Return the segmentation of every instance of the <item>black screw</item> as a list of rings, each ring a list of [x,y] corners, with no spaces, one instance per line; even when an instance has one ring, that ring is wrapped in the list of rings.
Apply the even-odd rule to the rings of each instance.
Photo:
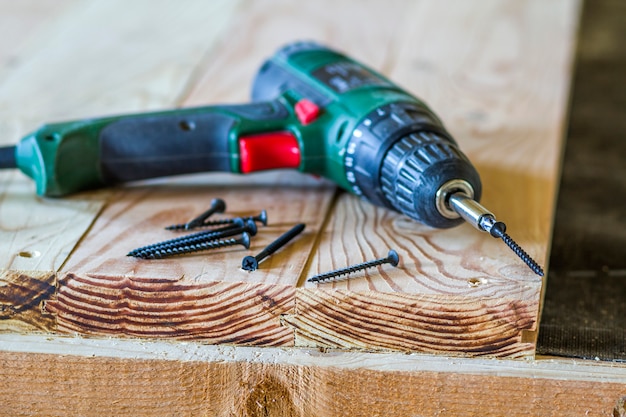
[[[261,223],[265,226],[267,226],[268,219],[267,218],[267,212],[264,208],[257,216],[251,216],[250,219],[251,219],[256,222],[258,222],[257,221]]]
[[[204,240],[212,240],[213,236],[219,233],[244,226],[243,220],[239,219],[235,219],[235,223],[218,229],[207,231],[198,232],[159,242],[134,249],[127,256],[133,256],[140,251],[158,249],[164,246],[182,245],[183,244],[190,243],[195,240],[197,241]]]
[[[208,241],[182,246],[163,249],[159,249],[152,251],[135,255],[133,256],[144,259],[158,259],[178,255],[231,246],[239,244],[248,249],[250,244],[250,238],[248,234],[244,232],[241,237],[237,239],[233,238],[222,240]]]
[[[257,269],[260,262],[267,257],[283,246],[292,239],[299,234],[305,229],[305,224],[302,223],[295,226],[271,243],[256,256],[247,256],[242,259],[242,267],[244,270],[253,271]]]
[[[538,275],[544,277],[544,272],[540,266],[506,233],[506,225],[502,222],[497,222],[490,228],[489,232],[493,237],[500,238]]]
[[[205,220],[213,214],[216,213],[223,213],[226,208],[226,203],[221,198],[216,198],[211,201],[211,207],[207,210],[195,218],[184,224],[177,224],[165,227],[168,230],[178,230],[182,229],[187,230],[202,226]]]
[[[256,235],[257,229],[255,222],[250,219],[244,223],[241,219],[238,223],[218,229],[210,231],[199,232],[160,242],[135,249],[128,253],[127,256],[133,256],[142,255],[147,256],[151,253],[158,250],[165,250],[220,239],[240,234],[245,232],[252,236]]]
[[[255,216],[251,216],[223,219],[208,221],[203,222],[199,227],[210,227],[215,226],[226,225],[234,223],[239,219],[244,220],[242,221],[252,220],[256,222],[259,222],[265,226],[267,225],[267,214],[266,210],[262,210],[259,214]],[[172,225],[165,229],[172,230],[177,230],[184,229],[185,225],[181,224],[179,225]]]
[[[317,275],[308,279],[308,282],[318,282],[327,280],[342,275],[349,274],[353,272],[361,270],[388,263],[394,265],[392,266],[397,266],[399,261],[399,256],[395,250],[391,249],[388,253],[387,257],[363,263],[358,264],[343,268]]]

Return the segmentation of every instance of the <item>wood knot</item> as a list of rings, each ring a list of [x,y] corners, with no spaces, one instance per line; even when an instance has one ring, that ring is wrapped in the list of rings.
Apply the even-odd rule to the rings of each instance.
[[[245,410],[244,415],[250,417],[290,417],[299,415],[294,406],[289,390],[279,381],[273,377],[266,377],[259,383],[249,390],[249,394],[245,401]]]

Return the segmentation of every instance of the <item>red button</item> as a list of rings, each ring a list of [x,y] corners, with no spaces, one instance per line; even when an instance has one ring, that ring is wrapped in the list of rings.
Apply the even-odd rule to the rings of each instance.
[[[281,168],[298,168],[300,164],[300,151],[296,137],[292,134],[288,132],[271,132],[262,134],[242,136],[239,140],[240,160],[241,162],[240,167],[242,173]]]
[[[318,116],[320,112],[320,108],[314,103],[306,99],[302,99],[296,103],[295,108],[295,112],[300,122],[304,125],[306,125],[314,121]]]

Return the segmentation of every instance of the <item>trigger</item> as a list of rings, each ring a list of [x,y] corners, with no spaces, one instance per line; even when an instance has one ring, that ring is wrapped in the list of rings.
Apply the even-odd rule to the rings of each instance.
[[[242,136],[239,140],[240,162],[240,168],[242,173],[247,173],[264,170],[283,168],[299,168],[301,159],[300,150],[297,139],[293,134],[283,131]]]

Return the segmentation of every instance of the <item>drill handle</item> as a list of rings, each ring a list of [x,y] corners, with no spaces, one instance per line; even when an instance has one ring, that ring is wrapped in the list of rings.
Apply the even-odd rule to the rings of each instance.
[[[183,174],[214,171],[239,172],[239,150],[237,145],[239,137],[248,131],[256,133],[268,129],[283,129],[288,119],[290,112],[278,101],[229,106],[214,106],[195,109],[180,110],[162,114],[125,118],[108,125],[100,133],[100,167],[103,180],[108,184]]]
[[[174,175],[213,171],[241,172],[239,141],[240,137],[268,131],[281,131],[288,128],[292,114],[283,98],[271,101],[239,105],[213,106],[67,122],[46,125],[23,139],[17,146],[16,157],[18,167],[36,181],[38,195],[59,196],[87,189],[101,187],[123,182]]]

